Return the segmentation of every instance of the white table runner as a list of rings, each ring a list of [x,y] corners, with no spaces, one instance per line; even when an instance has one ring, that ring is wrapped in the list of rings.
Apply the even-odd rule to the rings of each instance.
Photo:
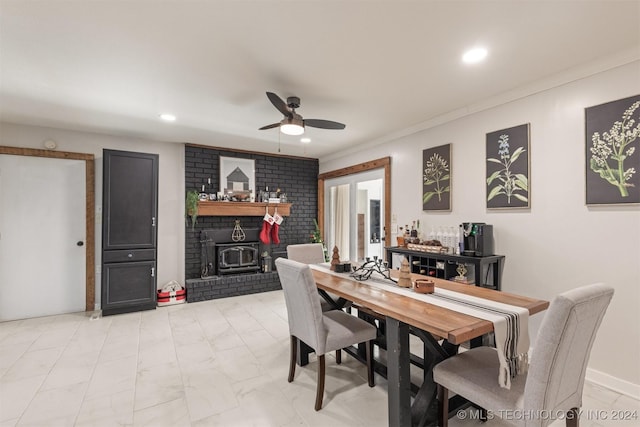
[[[528,318],[529,314],[527,309],[443,289],[436,287],[434,294],[422,294],[414,292],[409,288],[401,288],[389,280],[372,276],[369,280],[359,282],[375,288],[402,295],[468,315],[492,322],[494,326],[495,343],[500,363],[500,370],[498,380],[501,387],[510,389],[510,381],[515,375],[526,372],[528,361],[527,353],[529,348]],[[312,269],[354,280],[348,273],[338,273],[331,271],[327,263],[309,265]]]

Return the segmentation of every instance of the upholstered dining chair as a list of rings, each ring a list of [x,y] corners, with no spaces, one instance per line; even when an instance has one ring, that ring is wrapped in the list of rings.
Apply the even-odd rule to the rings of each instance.
[[[497,382],[499,363],[495,349],[487,347],[478,347],[452,357],[436,365],[433,374],[439,390],[439,414],[441,426],[447,426],[448,416],[448,391],[452,391],[497,416],[510,412],[513,416],[504,417],[519,425],[544,427],[555,420],[551,415],[565,413],[567,426],[578,426],[578,410],[581,406],[586,367],[597,331],[614,292],[612,288],[603,284],[593,284],[567,291],[554,298],[541,324],[527,374],[519,375],[512,379],[510,389],[501,388]]]
[[[322,243],[307,243],[305,244],[293,244],[287,246],[287,257],[292,260],[307,264],[325,263],[324,249]],[[334,308],[331,304],[319,295],[322,312],[333,310]],[[332,294],[327,294],[332,298],[337,301],[338,297]]]
[[[287,246],[287,258],[303,263],[308,264],[321,263],[325,262],[324,249],[322,243],[307,243],[303,244],[293,244]]]
[[[293,382],[297,355],[298,340],[302,341],[314,350],[318,359],[318,366],[315,411],[321,410],[322,406],[325,376],[325,354],[334,351],[338,352],[342,349],[352,345],[366,342],[366,351],[368,382],[370,387],[374,387],[373,359],[373,341],[376,337],[376,328],[372,325],[363,320],[339,310],[333,310],[326,312],[321,311],[316,285],[310,267],[306,264],[280,257],[276,261],[276,266],[284,293],[288,316],[290,336],[290,348],[291,354],[288,381]]]

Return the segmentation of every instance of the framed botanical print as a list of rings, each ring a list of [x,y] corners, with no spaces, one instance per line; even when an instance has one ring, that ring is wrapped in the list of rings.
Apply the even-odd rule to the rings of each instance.
[[[423,188],[423,197],[422,199],[424,211],[451,211],[451,144],[447,144],[440,146],[423,150],[422,174]]]
[[[529,146],[530,124],[525,124],[497,131],[486,134],[486,205],[488,209],[523,208],[530,208],[530,192],[529,179],[530,167]]]
[[[242,201],[251,201],[255,200],[255,161],[252,159],[220,156],[220,191],[227,200]]]
[[[640,95],[630,97],[591,107],[585,109],[586,141],[586,180],[586,205],[621,204],[640,204]]]

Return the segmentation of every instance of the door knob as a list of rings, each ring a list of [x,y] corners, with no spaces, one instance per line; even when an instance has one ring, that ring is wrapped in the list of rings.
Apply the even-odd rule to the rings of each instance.
[[[83,241],[79,241],[75,244],[80,247],[84,245],[84,242]]]

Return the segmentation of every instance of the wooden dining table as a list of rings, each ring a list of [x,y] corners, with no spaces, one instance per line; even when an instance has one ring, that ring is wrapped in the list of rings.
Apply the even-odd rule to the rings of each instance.
[[[388,390],[389,426],[400,427],[431,424],[434,416],[435,390],[431,370],[436,364],[457,352],[457,346],[465,342],[476,340],[493,331],[493,322],[467,315],[413,298],[377,287],[370,286],[345,274],[338,275],[319,269],[311,269],[317,286],[323,296],[328,292],[352,303],[364,312],[369,312],[384,320]],[[545,311],[550,302],[504,292],[430,277],[435,283],[436,287],[510,305],[526,308],[530,315]],[[425,344],[424,381],[415,395],[413,405],[411,401],[412,396],[410,372],[411,356],[409,346],[409,334],[417,332]],[[428,278],[413,273],[412,280]],[[398,272],[392,270],[392,276]]]

